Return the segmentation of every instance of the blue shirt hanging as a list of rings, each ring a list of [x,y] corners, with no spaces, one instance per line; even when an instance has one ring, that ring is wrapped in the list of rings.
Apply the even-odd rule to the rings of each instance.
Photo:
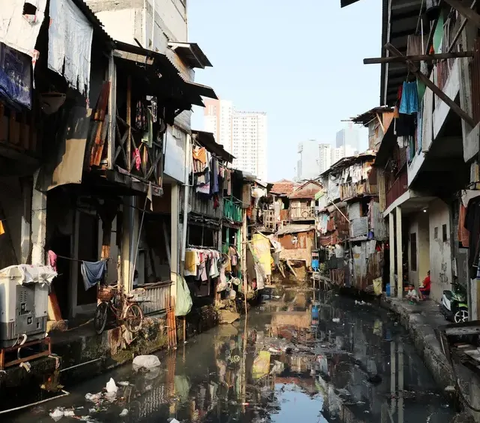
[[[409,115],[415,114],[419,112],[419,102],[418,97],[417,82],[404,82],[403,85],[402,96],[400,104],[399,113]]]

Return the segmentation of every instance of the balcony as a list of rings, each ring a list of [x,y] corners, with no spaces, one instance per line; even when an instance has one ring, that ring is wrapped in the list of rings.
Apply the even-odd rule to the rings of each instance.
[[[315,219],[315,208],[310,206],[304,205],[300,206],[291,206],[290,209],[290,221],[294,222],[305,221],[314,221]]]
[[[386,208],[390,207],[391,204],[408,190],[408,177],[407,166],[402,169],[386,194]]]
[[[234,198],[224,199],[223,217],[228,220],[237,223],[241,223],[243,219],[243,212],[240,201]]]

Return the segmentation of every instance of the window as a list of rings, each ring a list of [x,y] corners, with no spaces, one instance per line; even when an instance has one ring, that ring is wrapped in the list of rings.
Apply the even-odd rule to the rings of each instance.
[[[412,233],[411,235],[410,233],[410,254],[411,270],[413,271],[417,271],[417,242],[416,233]]]
[[[442,234],[443,242],[447,242],[448,238],[447,233],[447,226],[448,225],[444,224],[442,226]]]
[[[434,230],[434,239],[438,239],[438,227],[435,227]]]

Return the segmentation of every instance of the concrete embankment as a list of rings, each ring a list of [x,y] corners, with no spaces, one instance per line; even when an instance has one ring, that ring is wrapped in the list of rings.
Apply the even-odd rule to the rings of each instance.
[[[455,400],[465,412],[455,420],[464,422],[471,421],[480,422],[480,413],[473,410],[472,408],[480,409],[480,381],[476,376],[463,366],[455,364],[453,369],[443,352],[436,332],[437,328],[448,323],[441,314],[437,304],[432,301],[428,301],[417,304],[411,304],[405,300],[390,298],[382,298],[379,304],[397,315],[401,323],[408,331],[416,348],[417,352],[421,357],[434,378],[441,388],[445,389],[457,386],[456,379],[462,387],[462,393],[468,403],[459,399],[457,394]]]
[[[168,348],[167,329],[165,319],[161,317],[147,317],[144,322],[144,328],[134,337],[128,336],[121,327],[105,330],[100,336],[95,333],[92,323],[66,332],[52,332],[50,336],[52,341],[52,356],[32,361],[30,371],[18,366],[9,368],[4,372],[0,372],[0,397],[9,389],[9,396],[17,392],[21,395],[27,387],[30,391],[43,384],[57,382],[65,386],[69,386],[129,362],[138,354],[150,354]],[[186,320],[186,328],[187,338],[215,327],[218,323],[218,314],[214,306],[205,306],[200,308],[194,308]],[[178,318],[177,323],[177,338],[179,343],[183,343],[183,318]]]

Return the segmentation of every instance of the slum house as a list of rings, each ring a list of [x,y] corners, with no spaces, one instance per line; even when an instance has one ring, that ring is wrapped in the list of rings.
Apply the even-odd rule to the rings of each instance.
[[[186,238],[185,275],[188,284],[195,297],[214,297],[219,275],[215,273],[206,272],[203,278],[199,276],[197,271],[203,263],[220,260],[222,252],[222,221],[226,210],[231,214],[231,210],[226,203],[227,199],[226,193],[231,192],[232,171],[226,166],[233,161],[233,156],[226,152],[222,146],[216,143],[213,134],[194,130],[192,134],[191,166],[189,166],[187,183],[190,188],[187,192],[188,198],[182,197],[183,216],[187,218]],[[239,216],[233,216],[236,220]]]
[[[170,271],[170,280],[175,281],[183,266],[184,251],[180,248],[185,245],[184,239],[186,232],[180,224],[180,192],[186,189],[186,160],[189,155],[187,151],[191,145],[191,104],[203,106],[201,96],[217,98],[212,88],[194,83],[195,70],[212,66],[207,57],[196,43],[187,42],[187,5],[173,0],[162,0],[160,5],[151,1],[140,3],[121,1],[114,4],[95,0],[87,0],[88,3],[105,25],[107,31],[111,36],[125,44],[134,45],[141,45],[153,51],[159,52],[179,74],[181,85],[170,85],[167,89],[174,92],[177,97],[182,99],[175,111],[174,122],[170,125],[166,125],[164,140],[165,155],[164,160],[164,188],[169,198],[170,213],[166,212],[168,206],[162,201],[155,201],[153,209],[154,215],[157,208],[159,216],[152,218],[165,239],[167,233],[169,241],[162,243],[170,247],[161,253],[163,246],[158,244],[163,241],[156,240],[156,246],[158,259],[155,263],[157,274]],[[159,72],[157,76],[163,79],[163,73]],[[147,264],[152,260],[145,257]]]
[[[430,270],[431,286],[429,297],[436,301],[440,300],[445,289],[467,294],[469,309],[469,319],[478,319],[479,300],[477,275],[479,227],[478,187],[479,175],[478,153],[480,148],[478,94],[479,66],[478,47],[479,6],[473,2],[470,9],[459,2],[448,0],[439,4],[417,1],[402,5],[383,2],[383,15],[382,40],[389,40],[382,50],[382,57],[365,59],[365,63],[381,63],[381,80],[380,103],[396,107],[396,118],[391,129],[391,138],[387,132],[378,153],[387,157],[381,150],[391,148],[394,142],[405,149],[406,164],[389,191],[379,194],[394,201],[383,212],[389,223],[390,263],[389,272],[390,288],[395,287],[397,296],[402,298],[405,287],[419,286]],[[470,376],[467,391],[462,392],[470,411],[479,407],[478,382]],[[476,360],[463,354],[463,360]],[[387,160],[378,165],[384,167]]]
[[[194,93],[169,60],[159,53],[152,54],[145,50],[116,42],[113,65],[115,74],[112,85],[116,90],[112,108],[116,108],[115,136],[110,134],[105,146],[90,145],[87,139],[86,155],[90,154],[89,171],[85,183],[104,190],[109,194],[103,210],[96,209],[97,199],[87,199],[87,212],[77,212],[74,235],[89,233],[87,228],[98,227],[95,222],[97,213],[102,217],[102,228],[97,228],[89,242],[84,234],[70,252],[67,243],[50,248],[57,254],[77,260],[95,261],[100,258],[108,261],[108,282],[115,282],[119,277],[116,264],[117,256],[121,257],[121,274],[130,276],[123,281],[126,291],[140,285],[147,290],[146,296],[152,300],[145,312],[158,312],[166,309],[165,299],[169,294],[170,284],[158,283],[171,281],[171,272],[178,272],[178,254],[171,253],[177,250],[179,237],[171,228],[178,227],[162,219],[162,226],[149,212],[164,211],[164,202],[152,199],[162,194],[164,183],[170,197],[167,202],[171,207],[170,220],[177,221],[180,175],[170,170],[175,161],[182,168],[172,144],[180,144],[185,150],[188,140],[187,135],[175,125],[175,115],[192,103],[201,104],[200,94]],[[85,311],[96,304],[95,293],[85,294],[82,289],[77,289],[77,299],[73,288],[70,313],[76,315],[76,310]],[[70,280],[71,287],[79,286],[80,272],[73,269]],[[116,228],[115,240],[109,239],[113,224]],[[101,233],[102,247],[95,247]],[[163,237],[148,237],[152,233],[163,234]],[[121,223],[118,215],[121,202],[122,206]],[[150,62],[145,68],[136,64]],[[124,226],[132,229],[128,232],[121,230]],[[187,94],[180,95],[182,86]],[[118,194],[127,198],[119,201]],[[163,238],[163,245],[159,245],[158,239]],[[158,72],[162,72],[162,78],[158,80]],[[88,194],[94,192],[88,187]],[[64,244],[67,251],[61,251]],[[51,216],[56,216],[53,210]],[[78,263],[72,267],[78,268]]]
[[[9,97],[7,106],[2,108],[2,136],[11,165],[17,157],[20,161],[17,165],[2,167],[10,189],[0,191],[10,194],[4,228],[6,235],[0,242],[6,250],[3,257],[2,267],[21,263],[46,264],[46,249],[51,239],[53,216],[51,211],[49,220],[47,206],[55,206],[55,199],[46,192],[50,189],[62,184],[62,178],[77,183],[81,181],[84,163],[83,158],[91,123],[98,129],[105,120],[105,110],[96,110],[94,116],[85,104],[95,104],[100,96],[104,106],[108,100],[108,84],[103,84],[108,66],[108,53],[112,48],[111,41],[92,12],[80,1],[61,4],[56,1],[39,3],[38,7],[24,8],[24,1],[11,1],[4,12],[10,23],[1,33],[3,69],[16,69],[16,75],[4,74],[2,92]],[[71,163],[61,176],[58,171],[52,176],[57,156],[68,141],[72,156],[78,156],[77,162]],[[68,282],[70,266],[60,268],[66,277],[63,286],[55,282],[63,300],[62,307],[67,316],[70,303],[69,292],[77,291],[77,286],[71,289]],[[65,233],[71,231],[70,201],[61,204],[63,211],[57,215],[59,225]],[[58,35],[71,25],[71,39],[66,40]],[[24,179],[15,181],[15,171],[21,167]],[[22,34],[22,42],[18,37],[19,30]],[[76,37],[84,37],[77,43]],[[2,205],[8,200],[2,199]]]
[[[164,157],[164,133],[172,130],[175,116],[194,103],[202,105],[200,95],[207,92],[184,80],[166,56],[110,39],[103,30],[97,18],[82,1],[65,3],[66,23],[52,14],[51,19],[60,23],[41,30],[36,47],[44,52],[59,49],[71,60],[75,50],[71,45],[65,46],[50,34],[69,22],[70,17],[83,23],[71,29],[72,34],[84,32],[90,34],[91,44],[81,45],[90,61],[73,61],[81,75],[66,73],[61,62],[59,71],[62,78],[48,69],[56,56],[44,54],[45,60],[39,59],[36,64],[37,86],[45,120],[49,122],[49,139],[57,139],[57,144],[49,143],[48,157],[52,159],[44,168],[44,188],[49,194],[38,199],[37,209],[48,203],[47,213],[40,216],[40,220],[46,219],[46,241],[39,241],[56,255],[56,262],[61,274],[54,284],[59,306],[57,316],[70,317],[92,311],[96,303],[95,290],[85,291],[80,272],[80,261],[96,261],[103,258],[108,264],[108,283],[118,280],[117,265],[129,280],[137,279],[141,284],[150,279],[159,280],[156,274],[147,275],[141,255],[137,272],[132,269],[131,263],[137,262],[134,251],[139,243],[140,208],[145,215],[147,200],[137,201],[137,197],[157,196],[162,194],[164,162],[168,163],[172,161],[167,147]],[[87,104],[95,104],[95,110],[86,109],[83,95],[87,97]],[[121,230],[122,224],[136,229],[126,232]],[[50,6],[50,13],[59,13],[58,8]],[[35,260],[43,261],[43,251]],[[47,47],[47,32],[51,39]],[[117,264],[118,255],[122,264]]]
[[[311,269],[312,253],[315,249],[316,245],[315,220],[314,206],[315,196],[322,188],[321,184],[315,181],[307,181],[292,191],[287,197],[289,204],[287,221],[282,221],[276,232],[274,239],[278,242],[277,261],[276,265],[279,272],[278,277],[285,281],[295,280],[301,282],[305,281],[308,273]],[[287,186],[287,191],[291,188]],[[280,187],[277,185],[277,191]]]
[[[2,94],[6,95],[2,109],[2,150],[8,157],[8,166],[2,167],[2,179],[15,190],[22,183],[22,194],[13,196],[19,204],[8,203],[16,209],[11,221],[12,229],[5,227],[7,220],[2,218],[2,244],[7,241],[4,265],[29,262],[38,265],[48,261],[59,273],[50,295],[49,318],[57,320],[67,317],[91,317],[96,305],[96,288],[88,289],[79,268],[90,262],[102,267],[102,281],[106,283],[118,282],[129,292],[133,286],[144,285],[149,301],[142,304],[145,314],[164,312],[171,292],[175,294],[175,286],[163,278],[175,280],[176,271],[152,272],[154,255],[144,238],[146,216],[165,187],[171,186],[172,208],[170,227],[178,228],[178,196],[180,184],[169,175],[167,164],[174,161],[186,170],[186,164],[179,159],[178,149],[169,149],[168,134],[172,134],[181,151],[187,150],[190,140],[181,111],[190,109],[192,104],[202,105],[201,95],[215,95],[211,89],[188,81],[165,55],[113,40],[105,33],[97,17],[81,0],[51,1],[47,8],[41,1],[36,10],[23,10],[23,1],[10,2],[6,14],[11,22],[0,35],[3,52],[10,49],[2,58],[9,68],[14,64],[19,73],[8,84]],[[91,358],[92,350],[102,358],[114,357],[123,344],[120,333],[107,332],[108,337],[82,337],[77,349],[58,338],[52,349],[76,367],[79,361]],[[165,236],[165,254],[170,268],[179,271],[178,232],[173,230]],[[9,372],[0,382],[0,386],[21,382],[23,378],[12,380]],[[32,58],[22,56],[22,51],[35,56],[33,73],[31,68]],[[16,33],[19,29],[29,35],[20,41]],[[72,37],[65,39],[56,35],[67,31]],[[126,361],[117,355],[115,363]],[[42,334],[48,330],[40,323]],[[17,367],[9,369],[18,375]],[[21,174],[14,173],[20,168],[24,169]],[[32,370],[33,378],[39,374]]]
[[[293,192],[297,185],[293,182],[285,179],[283,179],[272,184],[268,191],[269,195],[272,196],[272,200],[274,205],[275,215],[275,230],[279,227],[284,226],[289,222],[289,201],[288,196]]]
[[[476,188],[476,155],[479,148],[476,106],[470,99],[476,97],[476,61],[473,50],[476,39],[472,24],[464,20],[460,11],[447,5],[435,9],[435,14],[429,6],[423,9],[420,1],[391,12],[390,24],[384,23],[383,37],[392,38],[387,48],[395,54],[401,53],[414,57],[414,62],[408,64],[401,58],[392,64],[388,58],[366,59],[366,63],[382,63],[382,78],[381,103],[396,107],[396,118],[385,135],[379,150],[376,166],[383,170],[381,178],[386,182],[380,193],[381,203],[385,202],[384,216],[389,219],[390,245],[390,283],[392,287],[398,282],[397,295],[401,296],[405,285],[419,286],[431,270],[432,289],[431,298],[439,301],[444,290],[458,285],[471,294],[476,288],[476,283],[471,283],[473,268],[467,274],[467,261],[471,265],[476,259],[475,247],[471,248],[464,232],[464,219],[469,198],[475,195],[469,188]],[[417,31],[418,15],[425,24]],[[420,58],[426,51],[430,54],[423,63]],[[384,5],[384,13],[389,14],[389,5]],[[409,13],[410,19],[405,19],[404,14]],[[394,32],[389,25],[393,25],[397,28]],[[422,39],[429,44],[422,46]],[[397,36],[398,31],[405,35]],[[395,153],[393,160],[388,158]]]
[[[382,279],[384,242],[387,238],[386,230],[378,201],[378,192],[376,172],[372,167],[375,157],[375,152],[368,151],[359,155],[342,159],[325,172],[321,176],[327,188],[325,194],[319,198],[319,206],[318,229],[320,233],[320,245],[329,252],[327,265],[330,270],[330,277],[332,282],[342,287],[350,287],[359,291],[373,292],[374,282]]]

